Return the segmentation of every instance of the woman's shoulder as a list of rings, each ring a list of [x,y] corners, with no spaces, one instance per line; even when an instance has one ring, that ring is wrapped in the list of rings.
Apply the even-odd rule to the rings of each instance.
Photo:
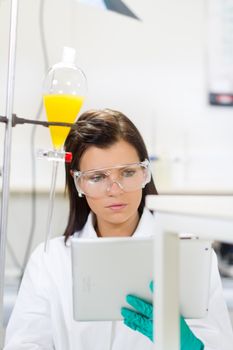
[[[64,236],[62,237],[57,237],[50,240],[45,250],[44,242],[40,243],[35,249],[31,255],[26,267],[23,279],[25,285],[29,285],[31,284],[42,293],[50,291],[56,286],[66,285],[70,282],[71,276],[71,270],[70,247],[65,245]]]

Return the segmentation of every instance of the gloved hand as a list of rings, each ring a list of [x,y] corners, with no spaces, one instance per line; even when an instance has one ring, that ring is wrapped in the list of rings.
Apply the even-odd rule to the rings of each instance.
[[[124,318],[124,324],[125,324],[132,329],[140,332],[146,336],[153,342],[153,305],[133,295],[126,295],[126,301],[136,310],[134,311],[124,307],[121,309],[121,313]],[[204,350],[204,345],[192,332],[186,322],[182,316],[180,316],[180,350]],[[153,283],[151,283],[150,288],[153,292]]]

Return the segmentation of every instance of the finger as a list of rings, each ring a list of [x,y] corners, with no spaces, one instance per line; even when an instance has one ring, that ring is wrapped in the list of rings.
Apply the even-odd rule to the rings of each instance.
[[[152,341],[153,341],[153,321],[141,315],[137,315],[135,312],[136,316],[134,319],[130,318],[124,318],[123,323],[132,329],[140,332],[146,336]]]
[[[122,316],[130,322],[131,322],[135,325],[139,327],[140,327],[140,329],[149,327],[151,325],[152,321],[153,320],[148,319],[147,317],[140,314],[132,310],[130,310],[126,308],[122,308],[121,312]]]
[[[153,307],[151,303],[149,303],[142,299],[134,296],[132,295],[127,295],[126,297],[126,301],[134,308],[140,313],[146,316],[151,319],[153,318]]]
[[[122,307],[121,310],[121,314],[123,317],[124,318],[129,320],[127,321],[134,321],[135,319],[136,318],[137,318],[138,313],[134,311],[124,307]]]
[[[153,279],[150,283],[150,284],[149,286],[152,293],[154,290],[154,286]]]

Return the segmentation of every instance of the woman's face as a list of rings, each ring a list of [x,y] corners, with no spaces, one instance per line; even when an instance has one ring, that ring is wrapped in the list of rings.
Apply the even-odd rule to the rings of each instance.
[[[135,224],[135,220],[138,221],[138,210],[142,197],[142,188],[130,192],[126,192],[119,186],[117,178],[118,174],[116,169],[111,172],[110,179],[111,184],[109,186],[108,190],[100,197],[96,198],[86,195],[86,199],[90,208],[96,215],[98,227],[120,225],[120,226],[131,222]],[[87,149],[82,156],[80,162],[80,171],[82,172],[95,169],[110,168],[115,166],[133,163],[140,162],[136,149],[130,144],[122,140],[121,140],[107,148],[103,149],[93,146]]]

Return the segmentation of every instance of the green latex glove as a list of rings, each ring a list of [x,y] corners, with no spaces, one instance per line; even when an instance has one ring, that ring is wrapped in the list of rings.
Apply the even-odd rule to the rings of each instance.
[[[153,342],[153,305],[133,295],[126,295],[126,301],[136,310],[134,311],[124,307],[121,309],[121,313],[124,319],[124,324],[134,330],[138,331],[148,337]],[[204,346],[202,342],[193,334],[186,322],[182,316],[180,316],[180,350],[203,350]],[[153,292],[153,283],[151,283],[150,288]]]

